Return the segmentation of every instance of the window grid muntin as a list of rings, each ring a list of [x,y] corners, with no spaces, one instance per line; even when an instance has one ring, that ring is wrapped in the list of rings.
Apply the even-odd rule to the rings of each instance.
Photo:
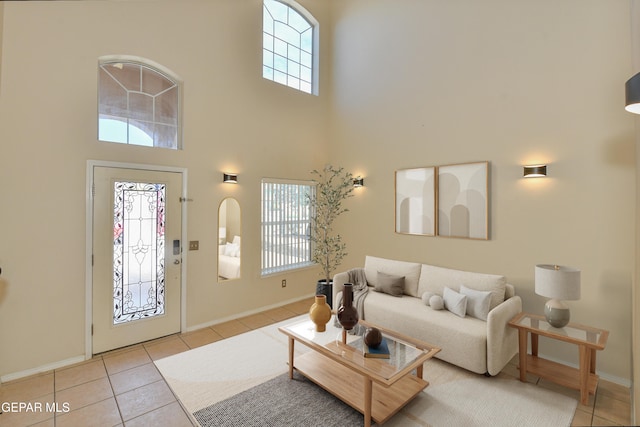
[[[276,0],[263,0],[263,77],[308,93],[312,93],[314,76],[313,59],[313,51],[314,25],[306,18],[292,7]],[[286,8],[286,18],[279,19],[270,9],[268,5]],[[297,44],[291,43],[286,39],[286,33],[292,36],[297,33]],[[298,59],[290,57],[290,48],[299,50],[299,55],[294,55]],[[282,57],[286,61],[278,63],[276,68],[276,55]],[[306,23],[307,27],[295,29],[291,24],[300,26],[302,22]],[[308,55],[303,63],[302,58],[304,54]],[[286,45],[286,52],[283,52],[283,45]]]
[[[314,197],[315,187],[313,182],[284,182],[280,180],[263,179],[262,183],[261,244],[261,272],[262,276],[314,265],[312,258],[312,244],[310,238],[311,215],[309,203],[309,197]]]
[[[99,112],[98,139],[102,141],[138,145],[146,145],[174,149],[181,149],[180,130],[180,88],[177,80],[157,68],[139,61],[127,60],[100,61],[99,71]],[[122,97],[125,105],[114,112],[112,103],[116,100],[112,97],[107,99],[103,80],[102,71],[126,93]],[[122,140],[110,138],[104,128],[103,119],[120,121],[126,125],[126,139]],[[152,99],[150,111],[146,112],[132,107],[132,98],[139,96],[147,96]],[[132,134],[129,130],[132,125],[147,134],[153,143],[149,144],[139,140],[132,140]],[[167,87],[150,93],[147,81],[160,78]],[[137,77],[137,83],[132,83],[129,79],[133,73],[125,74],[119,71],[118,76],[110,67],[115,67],[121,71],[131,67],[136,67]],[[175,92],[167,102],[165,98],[171,91]],[[170,111],[168,115],[163,114],[161,106]]]

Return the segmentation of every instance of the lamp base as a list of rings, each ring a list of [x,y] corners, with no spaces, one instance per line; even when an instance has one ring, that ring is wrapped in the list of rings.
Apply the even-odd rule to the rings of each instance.
[[[569,323],[570,317],[570,311],[568,307],[561,301],[556,299],[551,299],[545,304],[544,311],[547,322],[552,326],[557,328],[561,328],[565,326]]]

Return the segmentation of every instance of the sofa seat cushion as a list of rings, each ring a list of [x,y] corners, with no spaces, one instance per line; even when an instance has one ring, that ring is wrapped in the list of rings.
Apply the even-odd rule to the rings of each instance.
[[[474,290],[491,292],[490,310],[502,303],[505,299],[506,277],[499,275],[495,275],[457,270],[434,266],[426,264],[422,264],[419,278],[418,293],[420,296],[425,292],[430,292],[443,296],[445,286],[459,293],[461,285]]]
[[[379,284],[378,272],[394,276],[404,277],[404,294],[416,297],[422,296],[418,292],[418,282],[420,274],[421,264],[375,257],[370,256],[366,256],[364,269],[367,281],[369,285],[379,288]]]
[[[423,341],[441,348],[435,357],[477,373],[484,374],[487,370],[487,326],[486,322],[471,317],[461,318],[446,310],[434,310],[423,304],[421,299],[408,297],[394,298],[384,294],[369,291],[364,303],[364,319],[370,322]]]

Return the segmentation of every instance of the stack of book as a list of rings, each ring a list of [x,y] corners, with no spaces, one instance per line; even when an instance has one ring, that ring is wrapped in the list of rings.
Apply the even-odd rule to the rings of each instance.
[[[363,342],[364,353],[364,357],[369,358],[381,358],[386,359],[390,358],[390,354],[387,342],[387,340],[383,337],[381,342],[376,348],[370,347]]]

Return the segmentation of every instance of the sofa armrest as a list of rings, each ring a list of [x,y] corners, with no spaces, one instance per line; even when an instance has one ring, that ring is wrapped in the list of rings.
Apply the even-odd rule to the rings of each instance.
[[[516,329],[509,326],[508,323],[512,318],[522,311],[522,302],[520,296],[513,296],[502,303],[489,312],[487,320],[487,370],[490,375],[497,375],[518,351],[518,335]]]
[[[332,301],[334,305],[337,303],[337,294],[343,291],[345,283],[348,283],[349,277],[348,272],[343,272],[335,274],[333,279],[332,294]],[[337,310],[337,307],[332,307],[332,309]]]

